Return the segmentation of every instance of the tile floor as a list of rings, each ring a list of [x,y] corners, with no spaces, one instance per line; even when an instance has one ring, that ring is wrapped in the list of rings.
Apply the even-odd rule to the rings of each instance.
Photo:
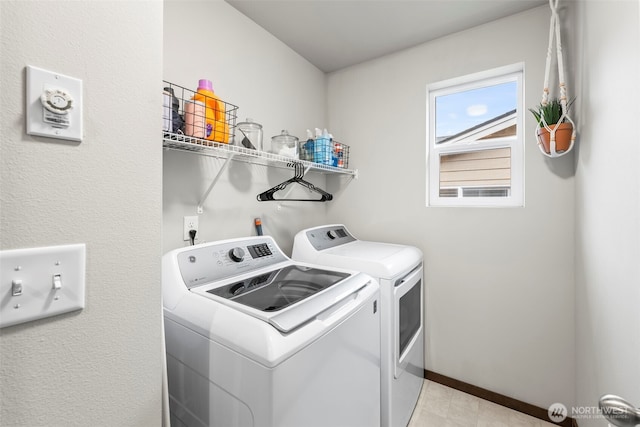
[[[555,425],[468,394],[431,381],[425,380],[418,402],[411,419],[408,427],[550,427]]]

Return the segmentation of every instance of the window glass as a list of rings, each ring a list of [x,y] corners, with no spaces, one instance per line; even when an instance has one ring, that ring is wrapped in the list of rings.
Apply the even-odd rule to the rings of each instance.
[[[429,85],[428,90],[429,105],[428,124],[428,193],[427,204],[434,206],[523,206],[523,179],[522,78],[523,72],[521,64]]]
[[[457,91],[452,93],[440,95],[435,98],[436,120],[435,126],[436,134],[436,143],[441,144],[459,137],[468,137],[477,136],[482,138],[490,135],[481,135],[484,133],[497,131],[495,126],[504,127],[507,118],[516,113],[517,101],[517,84],[514,80],[499,84],[466,90]],[[515,135],[515,123],[509,129],[511,136]]]

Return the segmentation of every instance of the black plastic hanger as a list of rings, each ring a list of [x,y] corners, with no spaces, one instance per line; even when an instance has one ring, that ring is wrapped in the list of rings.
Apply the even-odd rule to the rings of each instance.
[[[306,201],[323,202],[332,200],[333,195],[317,187],[311,183],[303,179],[304,173],[304,164],[297,162],[294,163],[295,173],[294,177],[277,185],[262,193],[257,195],[257,201],[279,201],[283,200],[292,201]],[[285,189],[290,183],[297,183],[321,195],[321,198],[317,199],[276,199],[273,197],[275,192]]]

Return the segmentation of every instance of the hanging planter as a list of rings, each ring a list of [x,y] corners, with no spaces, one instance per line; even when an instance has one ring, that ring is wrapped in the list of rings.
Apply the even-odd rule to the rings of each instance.
[[[546,154],[551,155],[559,155],[569,151],[572,148],[575,137],[573,125],[570,121],[565,121],[565,116],[563,112],[562,102],[557,99],[553,99],[545,105],[541,104],[535,109],[529,109],[535,117],[538,124],[536,131],[536,136],[539,144]],[[572,102],[566,105],[567,112]]]
[[[536,119],[537,124],[536,135],[541,152],[548,157],[558,157],[571,151],[574,145],[576,137],[575,125],[569,114],[569,108],[572,102],[567,102],[567,89],[565,81],[560,28],[560,20],[557,13],[557,9],[559,0],[548,0],[552,11],[549,34],[549,43],[547,51],[544,85],[541,103],[534,109],[529,109]],[[549,85],[554,35],[556,40],[556,48],[560,97],[549,101]]]
[[[545,128],[538,128],[537,131],[538,143],[542,145],[545,153],[549,154],[553,151],[559,154],[563,153],[569,150],[572,144],[572,139],[573,127],[571,123],[560,123],[562,124],[549,125],[550,131]],[[552,148],[552,134],[555,138],[555,146]]]

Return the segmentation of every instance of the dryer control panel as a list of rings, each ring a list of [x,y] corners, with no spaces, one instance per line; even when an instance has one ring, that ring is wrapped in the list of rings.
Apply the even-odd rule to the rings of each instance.
[[[190,247],[177,255],[180,272],[185,284],[189,288],[205,284],[214,281],[219,281],[229,277],[260,269],[278,263],[289,260],[280,249],[270,236],[261,236],[257,237],[207,243]]]
[[[334,247],[351,242],[356,240],[347,230],[345,226],[341,225],[332,225],[315,228],[307,231],[306,233],[308,240],[313,247],[318,251]]]

